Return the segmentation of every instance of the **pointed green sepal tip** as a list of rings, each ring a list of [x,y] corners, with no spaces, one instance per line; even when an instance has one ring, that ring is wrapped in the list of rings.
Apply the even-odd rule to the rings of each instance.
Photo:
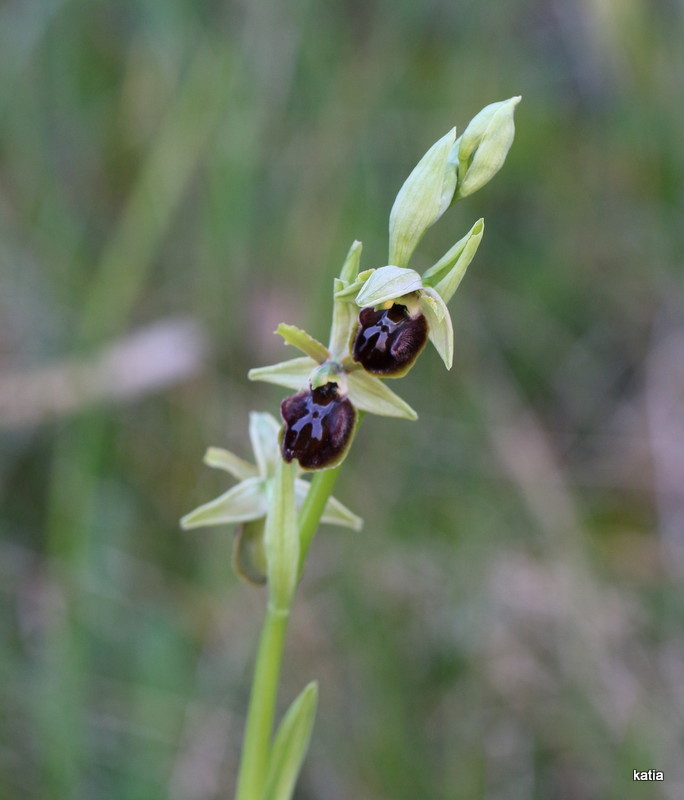
[[[412,269],[404,268],[388,265],[375,270],[365,283],[356,298],[356,303],[361,307],[377,306],[423,288],[420,275]]]
[[[453,328],[449,312],[445,302],[435,289],[426,287],[421,294],[420,301],[420,307],[428,323],[428,335],[437,350],[447,369],[451,369],[453,362]]]
[[[482,109],[470,122],[461,136],[455,144],[449,157],[449,162],[458,166],[458,178],[455,199],[461,199],[473,193],[486,184],[502,167],[513,141],[515,132],[514,117],[515,109],[521,99],[519,95],[506,100],[490,104]]]
[[[350,400],[359,410],[383,416],[394,417],[415,420],[419,417],[413,408],[390,389],[379,379],[362,370],[355,370],[348,375],[348,387]]]
[[[180,522],[182,528],[187,529],[248,521],[253,520],[265,515],[267,510],[267,502],[263,488],[263,479],[259,477],[251,477],[243,481],[225,493],[211,501],[200,506],[182,518]]]
[[[359,271],[361,252],[362,254],[362,243],[356,239],[349,249],[339,276],[341,280],[347,283],[351,283],[356,280]]]
[[[453,128],[429,149],[410,174],[397,195],[390,214],[389,227],[390,242],[389,247],[389,263],[402,267],[406,267],[417,245],[428,228],[440,218],[452,202],[457,180],[457,167],[449,162],[449,155],[456,140],[456,129]]]
[[[484,232],[484,219],[479,219],[472,227],[470,231],[460,240],[440,259],[429,269],[423,275],[423,283],[427,286],[433,287],[447,304],[458,288],[482,240]]]
[[[249,380],[258,380],[297,390],[306,385],[310,374],[317,367],[318,362],[308,356],[293,359],[268,366],[251,369],[248,373]]]
[[[302,765],[308,749],[315,719],[318,697],[318,687],[316,682],[310,682],[293,702],[280,723],[269,757],[264,790],[260,800],[291,800]]]

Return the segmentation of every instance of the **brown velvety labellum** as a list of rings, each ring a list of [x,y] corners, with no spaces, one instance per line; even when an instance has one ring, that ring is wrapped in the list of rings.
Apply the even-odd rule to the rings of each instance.
[[[412,317],[405,306],[395,303],[391,308],[376,311],[372,308],[363,308],[359,315],[359,325],[353,345],[353,356],[368,372],[388,377],[405,373],[415,360],[427,342],[428,328],[426,318],[421,314]]]
[[[284,460],[289,463],[294,459],[298,460],[301,467],[308,470],[318,470],[334,466],[341,461],[350,441],[356,418],[355,410],[349,399],[340,397],[337,384],[330,382],[313,390],[308,389],[286,398],[281,402],[281,415],[286,425],[281,445],[281,449]]]

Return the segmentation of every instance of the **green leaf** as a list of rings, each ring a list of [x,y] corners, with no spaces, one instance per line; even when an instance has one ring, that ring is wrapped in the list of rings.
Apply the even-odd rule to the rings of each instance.
[[[413,420],[417,419],[417,413],[403,400],[378,379],[359,369],[349,373],[347,377],[348,381],[349,397],[353,404],[360,410],[384,416],[403,418]]]
[[[227,472],[237,479],[242,480],[259,475],[256,467],[231,452],[221,448],[215,447],[211,447],[207,449],[204,458],[204,463],[211,467],[221,469]]]
[[[269,758],[267,774],[264,791],[261,800],[291,800],[302,764],[308,749],[316,713],[318,688],[315,681],[306,686],[287,711],[279,727]]]
[[[418,243],[428,228],[436,222],[451,204],[456,186],[457,176],[456,166],[448,163],[449,154],[456,139],[456,129],[453,128],[430,148],[411,173],[397,195],[390,214],[389,230],[390,234],[389,262],[400,267],[406,267]]]
[[[276,334],[280,335],[284,340],[288,344],[298,348],[308,356],[316,361],[320,364],[324,363],[329,357],[329,353],[326,347],[305,331],[295,326],[281,323],[276,330]]]
[[[251,411],[249,417],[249,435],[252,447],[258,467],[259,474],[263,477],[272,477],[275,473],[276,465],[280,459],[280,452],[278,437],[281,425],[272,415],[266,412],[255,412]]]
[[[330,497],[326,505],[322,516],[321,521],[329,524],[333,524],[354,529],[358,531],[362,529],[363,525],[363,520],[355,514],[334,497]],[[309,482],[301,478],[296,480],[295,485],[295,491],[297,510],[301,507],[311,486]]]
[[[182,518],[180,524],[185,529],[248,521],[266,515],[267,501],[264,489],[263,479],[259,477],[252,477],[243,481],[219,497],[197,508]]]
[[[354,241],[348,252],[340,274],[340,279],[346,283],[350,283],[355,280],[359,272],[360,258],[362,250],[362,243],[359,241]]]
[[[244,580],[252,584],[261,585],[266,584],[266,560],[264,546],[265,517],[259,519],[243,523],[237,529],[234,542],[232,557],[232,565],[236,574]]]
[[[455,195],[455,199],[461,199],[473,193],[483,186],[499,171],[505,160],[514,138],[514,111],[521,98],[517,97],[491,104],[482,109],[470,122],[454,147],[449,159],[451,163],[458,163],[458,184]]]
[[[318,365],[314,359],[307,357],[301,357],[264,367],[251,369],[248,374],[249,380],[259,380],[297,390],[304,388],[307,384],[310,373]]]
[[[266,554],[270,602],[275,610],[288,613],[296,586],[298,574],[299,552],[299,538],[296,520],[294,485],[296,467],[279,459],[277,466],[270,505],[267,512],[264,538]]]
[[[473,226],[467,235],[457,242],[442,258],[423,274],[423,281],[425,285],[434,287],[446,303],[448,303],[458,287],[481,242],[484,231],[484,219],[479,219]]]
[[[421,310],[428,322],[428,335],[448,369],[451,369],[453,361],[453,329],[449,311],[441,296],[432,288],[426,287],[421,295],[420,304]]]
[[[356,298],[356,303],[361,307],[377,306],[390,300],[394,300],[422,288],[421,276],[413,270],[389,265],[375,270],[366,282]]]

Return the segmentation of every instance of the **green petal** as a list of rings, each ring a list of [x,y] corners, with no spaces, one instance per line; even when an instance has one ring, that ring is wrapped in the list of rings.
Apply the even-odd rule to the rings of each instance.
[[[204,458],[204,463],[213,468],[221,469],[227,472],[240,481],[258,475],[258,471],[256,467],[231,452],[221,448],[211,447],[207,449]]]
[[[473,226],[466,236],[460,240],[437,262],[423,274],[423,281],[425,285],[434,287],[447,304],[458,287],[481,242],[484,231],[484,220],[480,219]]]
[[[378,379],[360,369],[348,374],[349,397],[353,404],[360,410],[384,416],[403,418],[413,420],[417,419],[417,413],[403,400]]]
[[[281,336],[287,344],[296,347],[320,364],[324,363],[329,357],[329,353],[326,347],[305,331],[295,326],[282,323],[277,328],[275,333]]]
[[[363,525],[363,520],[355,514],[334,497],[330,497],[327,503],[321,519],[324,522],[354,529],[358,531],[362,529]],[[309,482],[302,479],[297,479],[295,483],[295,493],[298,510],[304,501],[311,485]]]
[[[451,369],[453,361],[453,328],[448,309],[442,298],[434,289],[426,287],[421,294],[420,304],[421,310],[428,322],[428,335],[448,369]]]
[[[259,472],[262,477],[269,477],[275,474],[275,467],[280,458],[280,451],[278,441],[278,435],[282,424],[267,412],[250,412],[249,427],[249,435]]]
[[[306,386],[311,372],[318,365],[314,359],[307,357],[301,357],[272,365],[259,368],[251,369],[248,374],[249,380],[260,380],[293,389],[298,390]]]
[[[317,682],[311,682],[294,701],[286,713],[279,727],[269,755],[265,787],[260,800],[291,800],[299,773],[308,748],[315,719],[317,700]]]
[[[356,304],[362,307],[376,306],[422,288],[422,280],[420,275],[413,270],[389,265],[375,270],[356,297]]]
[[[449,154],[456,139],[456,129],[453,128],[430,148],[411,173],[398,193],[390,214],[389,228],[390,236],[389,261],[401,267],[407,266],[415,248],[427,229],[439,219],[449,206],[452,201],[456,187],[457,171],[455,166],[448,163]]]
[[[253,520],[265,515],[267,510],[267,502],[263,479],[259,477],[253,477],[243,481],[219,497],[197,508],[182,518],[180,523],[182,528],[187,529],[248,521]]]

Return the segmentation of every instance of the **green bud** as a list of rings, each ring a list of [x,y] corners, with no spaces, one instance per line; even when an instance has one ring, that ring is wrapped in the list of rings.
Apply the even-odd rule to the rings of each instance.
[[[457,181],[456,165],[449,162],[449,156],[456,139],[456,129],[453,128],[430,148],[411,173],[398,193],[390,214],[389,227],[389,262],[400,267],[406,267],[417,245],[428,228],[436,222],[452,203]]]
[[[485,107],[474,117],[453,147],[448,159],[450,164],[457,165],[458,171],[458,183],[454,199],[461,199],[473,193],[486,184],[500,169],[512,144],[514,136],[514,111],[521,98],[517,96],[504,101],[496,102]]]

